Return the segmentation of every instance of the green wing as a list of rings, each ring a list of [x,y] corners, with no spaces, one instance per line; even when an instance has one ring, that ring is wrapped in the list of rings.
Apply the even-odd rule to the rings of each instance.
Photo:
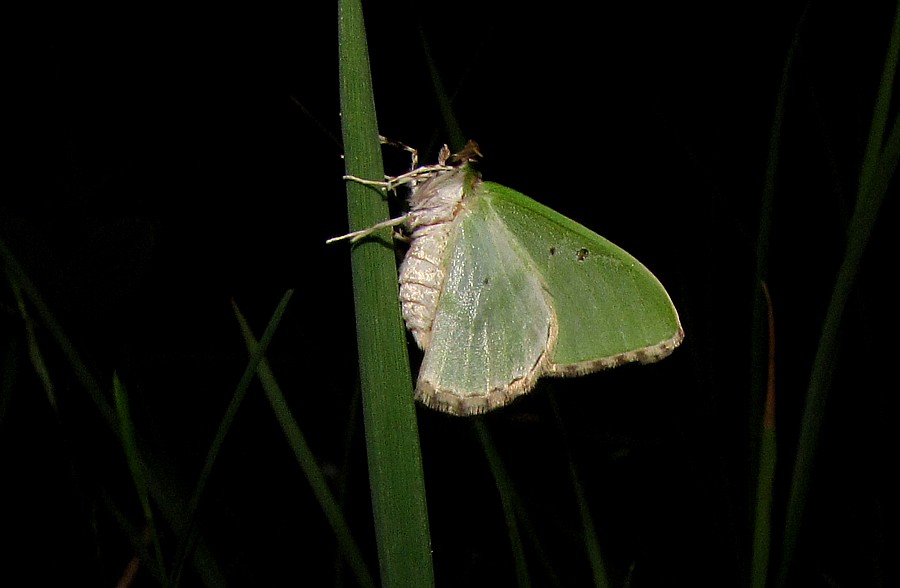
[[[426,405],[457,415],[477,414],[497,407],[530,390],[539,376],[547,371],[548,351],[556,337],[556,325],[551,300],[528,254],[521,248],[500,217],[476,193],[466,200],[466,209],[456,218],[444,256],[446,277],[440,296],[432,328],[431,341],[425,352],[416,387],[416,397]]]
[[[634,361],[652,362],[667,356],[682,340],[683,332],[676,310],[663,286],[640,262],[601,236],[518,192],[497,184],[486,182],[479,186],[483,201],[493,210],[520,247],[526,251],[532,264],[540,274],[558,321],[558,341],[551,351],[547,372],[558,375],[578,375]]]

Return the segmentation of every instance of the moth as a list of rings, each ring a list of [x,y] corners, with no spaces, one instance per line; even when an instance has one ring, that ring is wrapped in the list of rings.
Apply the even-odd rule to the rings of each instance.
[[[403,225],[410,244],[399,271],[401,313],[423,355],[415,392],[416,399],[430,407],[454,415],[475,415],[501,407],[531,390],[540,376],[578,376],[631,362],[652,363],[669,355],[683,340],[684,332],[671,298],[656,277],[631,255],[580,224],[510,188],[483,180],[472,164],[481,156],[477,143],[470,141],[463,150],[453,155],[445,145],[435,165],[416,167],[406,174],[375,182],[347,176],[351,180],[390,190],[406,185],[409,189],[409,210],[406,215],[333,239],[357,241],[384,227]]]

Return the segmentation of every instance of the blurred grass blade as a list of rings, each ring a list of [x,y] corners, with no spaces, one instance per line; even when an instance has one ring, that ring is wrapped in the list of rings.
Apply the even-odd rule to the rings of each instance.
[[[507,525],[517,582],[517,586],[524,588],[531,586],[531,582],[524,550],[523,542],[519,531],[515,492],[511,491],[512,485],[505,468],[483,420],[478,418],[474,424],[489,464],[501,502],[505,520]]]
[[[765,417],[767,386],[768,342],[769,338],[768,317],[769,310],[763,286],[768,282],[769,258],[775,201],[775,180],[781,160],[781,144],[784,125],[785,107],[796,57],[810,7],[808,2],[796,24],[781,70],[781,75],[769,132],[769,142],[759,215],[759,225],[756,240],[756,273],[754,281],[755,289],[753,297],[753,319],[751,323],[750,374],[750,401],[748,405],[747,433],[748,485],[749,494],[747,508],[753,513],[758,507],[760,499],[756,494],[762,482],[760,478],[764,465],[759,461],[763,454],[765,431],[762,424]],[[753,544],[749,555],[751,569],[760,562],[760,555],[754,551],[757,546]],[[742,559],[747,556],[742,552]]]
[[[428,587],[434,584],[425,490],[405,334],[399,313],[397,274],[390,229],[386,229],[353,246],[351,260],[356,316],[357,342],[371,493],[382,584],[386,587],[401,586]],[[374,180],[384,179],[362,10],[359,0],[339,0],[339,74],[342,130],[347,174]],[[351,230],[369,227],[388,218],[388,209],[384,197],[378,190],[347,181],[348,215]]]
[[[131,418],[127,391],[114,371],[113,376],[113,386],[115,403],[119,425],[120,439],[143,512],[145,525],[153,545],[156,565],[150,568],[154,576],[165,586],[169,585],[166,580],[165,566],[158,528],[155,523],[149,495],[147,481],[145,475],[145,466],[138,449],[133,422]]]
[[[171,584],[175,586],[179,585],[185,562],[192,554],[199,531],[196,522],[198,508],[212,469],[229,430],[245,397],[251,381],[273,337],[294,291],[289,289],[282,297],[269,322],[258,345],[253,351],[222,419],[209,449],[189,504],[186,519],[186,533],[182,537],[171,574]]]
[[[500,499],[507,528],[517,577],[520,585],[530,585],[532,575],[525,554],[525,544],[531,544],[532,566],[538,565],[549,586],[562,586],[563,582],[553,565],[550,557],[542,542],[545,533],[535,527],[530,513],[523,505],[523,501],[514,484],[493,441],[484,418],[475,418],[473,423],[490,470]]]
[[[765,588],[768,575],[768,566],[771,550],[771,514],[777,450],[777,440],[775,426],[775,343],[774,316],[770,295],[764,282],[762,286],[768,310],[768,382],[764,417],[762,423],[762,438],[761,442],[756,497],[756,506],[751,567],[751,588]]]
[[[756,271],[754,283],[756,287],[753,300],[751,345],[750,396],[748,420],[748,479],[751,490],[748,507],[752,510],[759,501],[752,493],[759,484],[759,480],[752,477],[759,476],[762,465],[757,461],[762,454],[762,426],[766,401],[767,377],[768,330],[768,307],[762,285],[768,282],[769,251],[771,243],[776,178],[779,165],[786,104],[793,69],[810,6],[808,2],[796,25],[783,63],[768,141],[768,148],[764,181],[760,206],[758,233],[756,240]],[[751,561],[756,558],[756,554],[750,553]]]
[[[29,359],[34,370],[43,387],[49,403],[59,422],[58,406],[54,385],[35,334],[35,325],[28,312],[20,287],[17,283],[12,283],[11,287],[21,317],[25,328]]]
[[[63,330],[46,304],[37,288],[4,242],[0,239],[0,256],[7,278],[16,292],[21,292],[23,298],[31,304],[40,322],[53,338],[65,356],[76,377],[89,394],[97,410],[112,431],[116,432],[118,426],[113,408],[104,397],[98,382],[82,360],[80,355]]]
[[[533,554],[532,565],[538,565],[549,586],[562,586],[563,582],[556,570],[542,542],[543,533],[534,526],[529,512],[523,507],[523,501],[512,480],[495,445],[484,418],[475,418],[473,423],[497,490],[507,527],[518,586],[530,586],[532,576],[525,553],[525,544],[528,543],[533,547],[529,553]]]
[[[860,173],[859,186],[860,195],[859,204],[864,204],[863,211],[866,215],[871,212],[876,213],[886,191],[887,185],[896,167],[897,131],[899,117],[895,116],[892,132],[887,142],[882,141],[888,130],[892,91],[900,52],[900,2],[898,2],[892,34],[887,52],[874,108],[872,122]],[[872,218],[863,218],[861,222],[873,222]],[[883,165],[885,158],[890,164],[888,168]],[[855,228],[851,220],[851,229]]]
[[[4,241],[0,239],[0,264],[12,288],[33,308],[34,318],[53,339],[79,383],[88,393],[96,409],[112,434],[119,436],[119,426],[114,407],[106,399],[99,383],[45,302],[40,292]],[[182,528],[186,499],[179,491],[179,487],[169,477],[170,469],[152,454],[145,454],[144,472],[149,493],[166,524],[178,533]],[[224,577],[218,565],[205,544],[200,542],[192,563],[206,586],[224,585]],[[142,440],[135,431],[136,445],[142,447]]]
[[[359,387],[355,385],[353,394],[350,400],[349,412],[343,427],[344,431],[341,458],[338,467],[339,476],[334,483],[338,507],[342,512],[346,510],[350,483],[351,473],[355,472],[353,456],[357,435],[362,432],[361,411],[361,399]],[[346,585],[343,580],[344,568],[342,564],[342,555],[336,551],[334,561],[334,585],[337,587]]]
[[[340,508],[329,488],[325,477],[306,441],[301,429],[292,415],[283,394],[264,357],[257,366],[257,374],[275,415],[304,474],[310,484],[318,502],[334,532],[341,551],[354,574],[359,585],[374,588],[376,584],[364,561],[361,551],[356,543]],[[240,326],[247,347],[252,356],[259,355],[262,345],[256,341],[252,331],[237,306],[233,302],[233,309]]]
[[[429,44],[425,36],[424,29],[419,27],[419,36],[434,91],[441,115],[453,152],[459,152],[466,143],[467,139],[452,109],[452,97],[448,94],[432,57]]]
[[[578,506],[582,525],[582,535],[586,552],[591,569],[594,586],[598,588],[607,588],[611,586],[595,529],[592,516],[590,512],[589,502],[584,492],[574,461],[558,404],[553,395],[548,395],[557,426],[557,430],[563,441],[563,446],[567,456],[570,478],[575,495],[575,499]]]
[[[900,50],[900,2],[898,2],[880,84],[874,108],[868,142],[862,164],[855,208],[848,227],[845,252],[826,313],[807,391],[806,400],[788,502],[781,562],[778,581],[779,586],[789,586],[791,567],[800,533],[807,495],[811,482],[825,408],[833,373],[837,363],[839,333],[845,308],[857,275],[861,260],[889,185],[897,166],[897,159],[900,152],[900,115],[895,114],[894,120],[889,122],[891,107],[891,96]],[[881,142],[887,132],[887,142]]]

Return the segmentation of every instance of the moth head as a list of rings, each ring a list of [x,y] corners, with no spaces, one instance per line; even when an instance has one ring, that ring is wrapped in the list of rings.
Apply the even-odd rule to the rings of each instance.
[[[478,143],[473,140],[469,140],[461,151],[458,152],[449,157],[447,161],[452,165],[462,166],[474,161],[475,161],[483,156],[479,149]]]

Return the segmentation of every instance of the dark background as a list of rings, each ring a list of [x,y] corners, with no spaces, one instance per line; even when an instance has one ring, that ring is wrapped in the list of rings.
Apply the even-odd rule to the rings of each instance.
[[[573,4],[496,3],[365,3],[380,132],[420,149],[429,162],[446,139],[422,45],[426,41],[464,132],[482,145],[484,177],[517,189],[597,231],[635,255],[665,283],[681,315],[688,339],[673,356],[656,365],[541,383],[532,395],[485,418],[561,586],[581,586],[589,580],[565,452],[577,463],[614,585],[665,586],[674,578],[693,586],[746,586],[756,428],[750,390],[751,336],[758,222],[770,131],[785,59],[805,4],[798,2],[636,4],[585,9]],[[357,380],[348,246],[323,242],[347,231],[341,160],[335,5],[299,2],[293,9],[78,8],[32,15],[15,33],[6,86],[7,186],[0,197],[0,232],[107,393],[115,369],[128,387],[139,426],[185,490],[190,489],[247,358],[229,303],[233,298],[260,333],[285,289],[297,289],[269,353],[273,369],[335,490],[344,475],[348,517],[375,568]],[[812,3],[802,26],[788,89],[775,196],[768,280],[776,322],[779,461],[775,513],[780,526],[809,373],[839,262],[895,7],[884,3]],[[8,286],[1,293],[4,384],[0,417],[0,534],[9,545],[2,558],[21,565],[31,584],[113,585],[134,553],[103,504],[111,495],[138,525],[140,513],[117,439],[104,426],[46,329],[37,332],[56,386],[57,410],[52,409],[28,359],[24,325]],[[895,308],[887,270],[897,266],[887,251],[897,225],[896,202],[887,196],[847,311],[796,568],[797,586],[878,586],[896,582],[896,483],[887,480],[896,463]],[[231,585],[333,582],[336,545],[259,389],[253,388],[231,432],[209,487],[202,528]],[[436,572],[441,586],[509,585],[515,577],[498,495],[471,423],[419,408]],[[529,552],[536,585],[553,585],[538,556]],[[386,152],[388,171],[405,171],[406,155]],[[561,427],[550,409],[549,396],[559,404]]]

